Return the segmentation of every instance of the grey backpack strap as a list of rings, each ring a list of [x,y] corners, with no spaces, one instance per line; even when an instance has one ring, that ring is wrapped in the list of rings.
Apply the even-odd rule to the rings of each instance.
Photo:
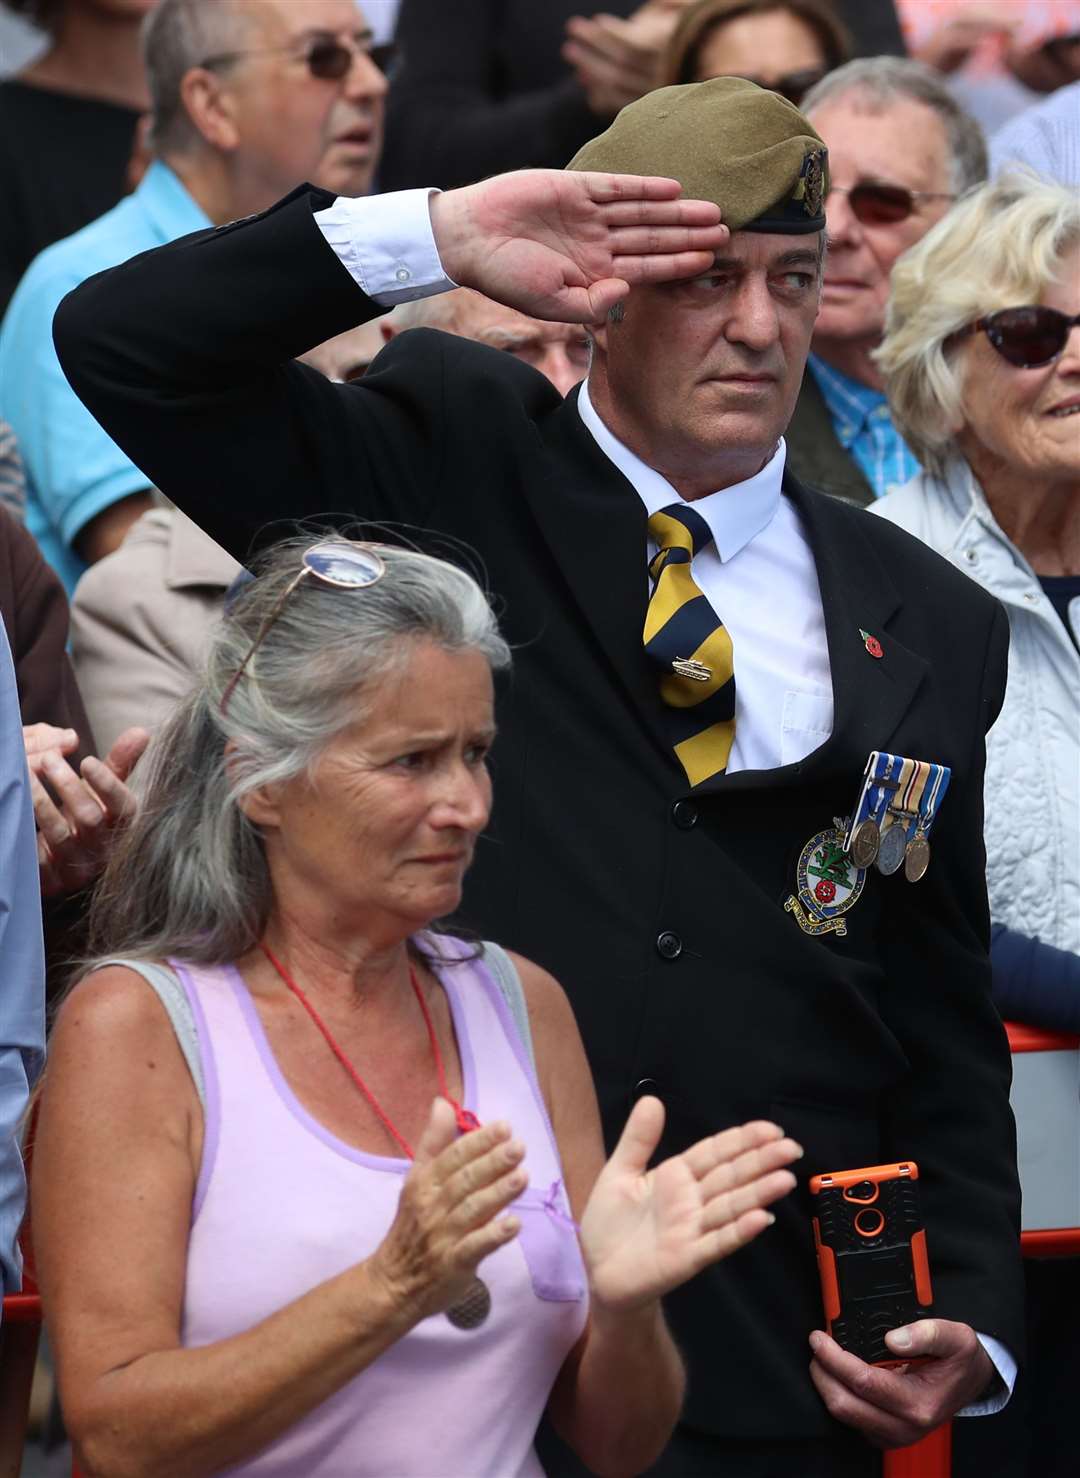
[[[527,1051],[530,1062],[535,1071],[535,1059],[526,1003],[520,978],[517,969],[504,949],[494,942],[484,940],[483,945],[483,959],[498,987],[511,1013],[521,1039]]]
[[[158,997],[167,1014],[192,1077],[200,1102],[205,1110],[206,1098],[199,1043],[193,1011],[185,991],[174,971],[167,966],[129,958],[111,958],[95,963],[94,970],[112,966],[121,966],[142,976]]]

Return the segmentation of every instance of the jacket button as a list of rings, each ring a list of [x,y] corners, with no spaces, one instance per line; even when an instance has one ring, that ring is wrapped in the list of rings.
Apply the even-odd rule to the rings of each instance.
[[[694,827],[698,820],[698,812],[696,807],[690,802],[686,800],[676,800],[671,809],[671,817],[674,824],[679,829],[688,830]]]
[[[633,1098],[635,1102],[645,1095],[659,1096],[659,1088],[656,1080],[646,1077],[639,1080],[635,1085],[633,1091]]]
[[[657,937],[656,948],[661,957],[669,961],[678,958],[682,951],[684,945],[678,935],[669,931],[664,931]]]

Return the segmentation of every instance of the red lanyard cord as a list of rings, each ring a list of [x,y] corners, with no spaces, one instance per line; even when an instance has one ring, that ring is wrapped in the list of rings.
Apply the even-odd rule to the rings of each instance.
[[[398,1130],[335,1039],[316,1009],[282,963],[278,960],[265,943],[261,941],[260,948],[281,979],[305,1010],[326,1041],[330,1049],[370,1106],[379,1121],[409,1159],[415,1158],[412,1148]],[[411,962],[409,966],[410,981],[425,1022],[435,1063],[441,1094],[453,1107],[459,1131],[464,1133],[479,1127],[479,1121],[473,1112],[465,1108],[449,1094],[443,1059],[431,1016]]]

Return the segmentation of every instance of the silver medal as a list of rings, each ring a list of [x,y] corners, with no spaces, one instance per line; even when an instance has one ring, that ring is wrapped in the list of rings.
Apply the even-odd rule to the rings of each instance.
[[[904,829],[900,824],[894,822],[882,835],[876,866],[883,875],[892,875],[905,863],[906,837]]]

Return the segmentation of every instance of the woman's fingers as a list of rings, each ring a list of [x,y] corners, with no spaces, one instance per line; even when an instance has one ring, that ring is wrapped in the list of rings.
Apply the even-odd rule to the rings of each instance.
[[[733,1127],[699,1141],[684,1152],[683,1159],[697,1178],[702,1179],[719,1165],[728,1163],[743,1154],[773,1141],[780,1141],[784,1136],[783,1128],[770,1121],[751,1121]]]
[[[487,1225],[521,1195],[528,1183],[528,1178],[522,1168],[516,1167],[489,1183],[467,1193],[459,1200],[451,1205],[448,1211],[448,1222],[454,1233],[463,1239],[475,1230]]]
[[[122,818],[134,815],[137,806],[133,793],[108,764],[90,755],[82,762],[81,771],[82,777],[100,802],[107,821],[111,824]]]
[[[704,1231],[710,1232],[736,1222],[748,1212],[766,1207],[790,1192],[797,1183],[794,1175],[788,1170],[777,1170],[761,1177],[749,1184],[715,1196],[703,1205],[701,1215],[701,1226]]]
[[[749,1150],[727,1162],[719,1164],[700,1179],[702,1194],[706,1200],[752,1183],[759,1178],[798,1160],[804,1152],[795,1140],[785,1137]]]
[[[433,1162],[450,1147],[454,1145],[457,1135],[457,1128],[453,1108],[443,1097],[436,1097],[433,1101],[428,1120],[416,1148],[414,1162],[414,1168]]]

